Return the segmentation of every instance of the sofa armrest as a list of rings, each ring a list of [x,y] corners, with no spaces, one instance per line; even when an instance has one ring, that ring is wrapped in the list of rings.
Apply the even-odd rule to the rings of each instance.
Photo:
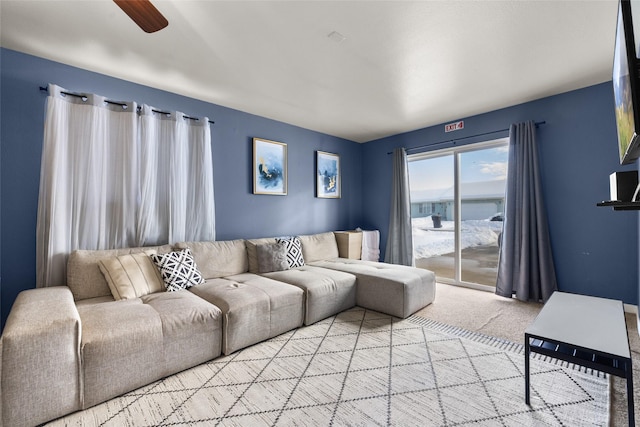
[[[0,342],[1,360],[2,365],[0,375],[2,414],[2,425],[36,425],[80,409],[82,404],[80,344],[81,336],[81,322],[70,289],[66,287],[50,287],[23,291],[18,296],[8,317]]]

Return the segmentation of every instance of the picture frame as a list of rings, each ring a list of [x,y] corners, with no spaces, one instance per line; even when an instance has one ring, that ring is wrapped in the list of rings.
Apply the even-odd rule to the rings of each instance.
[[[268,140],[260,138],[253,138],[253,193],[265,195],[287,195],[287,144],[280,142]]]
[[[316,197],[321,198],[341,198],[341,183],[340,160],[339,155],[322,151],[316,151]]]

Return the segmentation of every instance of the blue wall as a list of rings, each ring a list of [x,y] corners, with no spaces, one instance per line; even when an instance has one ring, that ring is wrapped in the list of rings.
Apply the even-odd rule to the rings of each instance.
[[[445,135],[443,124],[367,143],[363,148],[363,163],[365,171],[363,226],[380,228],[382,243],[386,242],[388,228],[391,173],[391,157],[387,153],[398,147],[411,148],[507,128],[512,123],[530,120],[546,122],[537,132],[540,149],[540,164],[559,289],[563,291],[620,299],[629,304],[638,304],[638,213],[632,212],[614,211],[610,208],[596,207],[597,202],[609,198],[609,174],[615,171],[638,168],[634,165],[621,167],[618,158],[612,89],[611,82],[464,119],[465,129]],[[460,145],[507,136],[508,131],[480,138],[472,138],[456,143]],[[453,144],[443,144],[436,148],[444,148]]]
[[[543,181],[559,287],[564,291],[621,299],[630,304],[638,304],[638,238],[639,220],[636,212],[615,212],[608,208],[597,208],[596,202],[608,198],[608,177],[611,172],[637,167],[621,167],[618,161],[611,84],[607,83],[464,119],[465,129],[446,135],[441,125],[374,141],[363,145],[215,105],[0,48],[1,93],[0,160],[0,309],[3,323],[18,292],[35,286],[35,232],[45,95],[37,88],[51,82],[71,90],[97,93],[115,99],[133,100],[150,104],[162,109],[179,110],[194,116],[207,116],[216,122],[212,127],[217,230],[218,240],[307,233],[359,227],[381,230],[382,254],[387,236],[391,179],[391,157],[387,153],[397,147],[412,147],[508,128],[511,123],[528,120],[545,121],[538,131]],[[289,194],[285,196],[252,195],[250,170],[252,136],[288,143]],[[342,199],[318,199],[314,197],[314,156],[316,149],[337,153],[341,156],[343,178]],[[488,139],[484,137],[466,139],[465,144]],[[507,136],[505,131],[492,136]]]
[[[2,48],[0,65],[2,98],[1,102],[0,195],[1,240],[0,251],[2,325],[19,291],[35,287],[35,232],[46,93],[39,90],[39,86],[54,83],[72,91],[97,93],[116,100],[132,100],[162,109],[177,110],[193,116],[207,116],[216,123],[211,127],[214,171],[217,240],[296,234],[304,234],[357,227],[361,216],[362,194],[361,145],[353,142],[215,105],[9,50]],[[252,195],[252,136],[286,143],[288,150],[288,196]],[[315,150],[320,150],[339,154],[342,164],[342,199],[315,199]]]

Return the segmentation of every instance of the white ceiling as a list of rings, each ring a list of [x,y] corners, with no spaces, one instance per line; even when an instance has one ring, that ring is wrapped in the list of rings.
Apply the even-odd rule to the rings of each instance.
[[[152,34],[143,33],[111,0],[0,0],[0,40],[3,47],[23,52],[359,142],[362,142],[451,121],[610,80],[618,0],[533,1],[529,0],[493,1],[228,1],[152,0],[169,22],[168,28]],[[335,30],[346,38],[340,43],[328,35]]]

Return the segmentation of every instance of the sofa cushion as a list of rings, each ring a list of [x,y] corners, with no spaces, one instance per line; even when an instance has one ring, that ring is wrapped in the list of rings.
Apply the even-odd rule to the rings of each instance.
[[[99,261],[117,256],[142,252],[149,250],[156,250],[158,254],[169,253],[172,249],[171,245],[164,245],[160,246],[104,250],[76,250],[69,255],[67,267],[67,285],[71,290],[75,301],[85,299],[112,295],[106,280],[98,265]]]
[[[210,279],[244,273],[248,271],[248,263],[247,252],[244,240],[240,239],[239,240],[221,241],[181,242],[175,245],[175,249],[182,249],[189,248],[204,279]]]
[[[150,255],[155,254],[155,250],[140,253],[123,255],[98,261],[99,267],[106,279],[112,294],[115,300],[129,299],[138,297],[157,292],[163,292],[165,289],[163,281],[159,274],[158,269],[151,260]]]
[[[222,314],[219,308],[189,292],[163,292],[143,296],[141,299],[143,303],[153,308],[158,314],[162,323],[164,358],[164,375],[170,375],[216,358],[221,354],[222,336]]]
[[[276,242],[284,244],[286,246],[287,254],[287,260],[290,268],[294,268],[301,267],[305,265],[302,249],[302,244],[297,236],[291,236],[289,237],[281,237],[275,238]]]
[[[302,325],[304,308],[303,303],[303,291],[297,287],[250,273],[245,273],[238,275],[207,280],[204,284],[191,287],[189,291],[208,301],[221,309],[223,313],[223,353],[227,355],[240,349],[278,335]]]
[[[266,244],[262,244],[257,246],[258,269],[260,274],[278,271],[289,270],[289,263],[287,259],[287,248],[284,244],[278,243],[268,243]]]
[[[158,267],[168,292],[177,291],[205,282],[191,254],[190,249],[187,248],[182,250],[161,255],[151,255],[151,258]]]
[[[306,265],[305,266],[283,271],[268,273],[263,276],[296,286],[305,291],[305,324],[309,325],[355,306],[356,300],[356,277],[352,274],[335,270]]]
[[[306,263],[338,258],[339,256],[338,248],[334,233],[332,232],[328,232],[311,235],[298,236],[302,244],[303,255]]]

